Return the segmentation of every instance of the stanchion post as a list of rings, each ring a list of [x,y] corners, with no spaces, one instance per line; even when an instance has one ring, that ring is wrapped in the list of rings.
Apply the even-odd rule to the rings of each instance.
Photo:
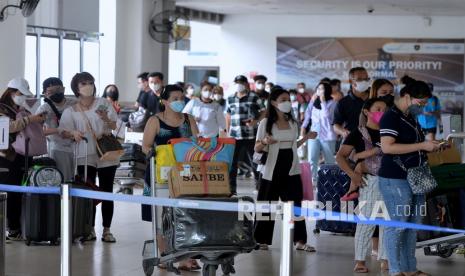
[[[7,193],[0,193],[0,228],[1,226],[0,233],[0,240],[1,238],[0,244],[1,248],[0,249],[0,276],[5,276],[5,269],[6,271],[5,264],[5,251],[6,229],[6,219],[7,197]]]
[[[293,202],[286,202],[281,205],[282,211],[282,228],[281,249],[280,272],[280,276],[291,276],[293,271],[293,237],[294,223],[293,216],[294,212],[293,207]]]
[[[71,209],[70,184],[63,184],[61,187],[61,276],[71,276],[71,226]]]
[[[154,257],[158,259],[158,249],[157,230],[158,222],[157,209],[155,205],[151,205],[152,221],[152,231],[154,234],[154,240],[153,244],[154,248],[153,247]],[[153,155],[150,159],[150,169],[151,193],[151,197],[153,198],[157,196],[156,177],[155,155]]]

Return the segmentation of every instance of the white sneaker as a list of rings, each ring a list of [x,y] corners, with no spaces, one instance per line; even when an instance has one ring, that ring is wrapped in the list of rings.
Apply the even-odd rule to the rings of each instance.
[[[116,240],[113,235],[110,231],[107,231],[102,234],[102,238],[101,239],[103,242],[114,243],[116,242]]]

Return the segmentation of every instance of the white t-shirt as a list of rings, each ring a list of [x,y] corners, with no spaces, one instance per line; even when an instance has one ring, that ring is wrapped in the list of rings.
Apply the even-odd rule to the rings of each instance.
[[[49,150],[55,150],[67,152],[73,152],[73,145],[72,140],[63,138],[59,134],[47,135],[48,146]],[[40,114],[44,112],[47,112],[46,118],[44,123],[47,128],[60,128],[58,123],[58,119],[55,113],[51,107],[48,103],[44,102],[37,110],[35,114]],[[62,114],[65,109],[75,104],[77,100],[67,98],[62,106],[55,105],[58,111]]]
[[[192,115],[195,119],[197,123],[199,130],[199,135],[203,137],[213,137],[218,135],[220,129],[225,129],[226,127],[225,117],[223,112],[223,108],[216,102],[206,103],[198,99],[193,99],[188,102],[183,111],[185,113]]]
[[[113,107],[106,99],[100,98],[96,98],[90,109],[84,112],[86,116],[83,115],[75,106],[67,108],[64,112],[61,119],[60,126],[62,128],[69,131],[76,130],[83,132],[88,140],[88,165],[100,168],[114,166],[119,164],[119,161],[100,161],[97,154],[96,147],[96,142],[94,137],[88,126],[88,121],[90,124],[92,129],[97,137],[99,137],[104,134],[110,134],[111,130],[104,122],[96,112],[99,106],[103,105],[107,106],[108,116],[111,121],[116,122],[117,120],[117,115]],[[84,141],[80,143],[78,150],[78,165],[85,165],[85,143]]]

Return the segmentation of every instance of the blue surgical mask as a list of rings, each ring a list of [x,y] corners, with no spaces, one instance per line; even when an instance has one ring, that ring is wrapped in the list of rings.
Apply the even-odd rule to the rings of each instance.
[[[185,106],[185,102],[183,101],[175,101],[170,103],[170,107],[174,112],[178,112],[179,113],[183,111],[181,110],[183,110]]]

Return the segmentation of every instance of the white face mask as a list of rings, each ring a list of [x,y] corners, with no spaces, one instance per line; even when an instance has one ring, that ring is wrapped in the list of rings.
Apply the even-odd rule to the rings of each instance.
[[[207,90],[205,90],[201,92],[201,94],[202,98],[206,99],[210,99],[211,97],[211,91]]]
[[[192,96],[194,93],[194,89],[192,88],[188,88],[186,91],[188,96]]]
[[[236,83],[234,86],[234,91],[237,92],[242,92],[246,89],[244,85],[239,83]]]
[[[265,90],[266,92],[270,93],[271,91],[271,87],[267,86],[266,85]]]
[[[82,87],[79,90],[79,94],[85,97],[89,97],[93,95],[94,91],[94,86],[92,85],[86,85]]]
[[[12,98],[14,103],[19,106],[23,106],[26,100],[26,96],[22,95],[18,96],[15,96]]]
[[[295,95],[291,95],[290,97],[291,101],[296,101],[297,100],[297,96]]]
[[[256,85],[255,85],[257,90],[264,90],[264,84],[262,83],[256,83]]]
[[[281,112],[285,113],[289,113],[290,112],[292,107],[290,102],[288,101],[284,102],[282,102],[278,104],[278,108]]]
[[[324,94],[324,89],[318,88],[316,92],[317,94],[317,96],[323,96]]]
[[[161,85],[159,84],[154,83],[150,83],[149,86],[151,90],[155,92],[159,90],[161,87]]]
[[[305,88],[298,88],[298,92],[300,93],[304,93],[305,92]]]
[[[368,90],[370,86],[370,83],[367,81],[361,81],[359,82],[355,82],[356,86],[355,87],[356,91],[360,92],[364,92]]]
[[[223,96],[219,94],[215,94],[213,97],[214,100],[216,101],[220,101],[223,97]]]

